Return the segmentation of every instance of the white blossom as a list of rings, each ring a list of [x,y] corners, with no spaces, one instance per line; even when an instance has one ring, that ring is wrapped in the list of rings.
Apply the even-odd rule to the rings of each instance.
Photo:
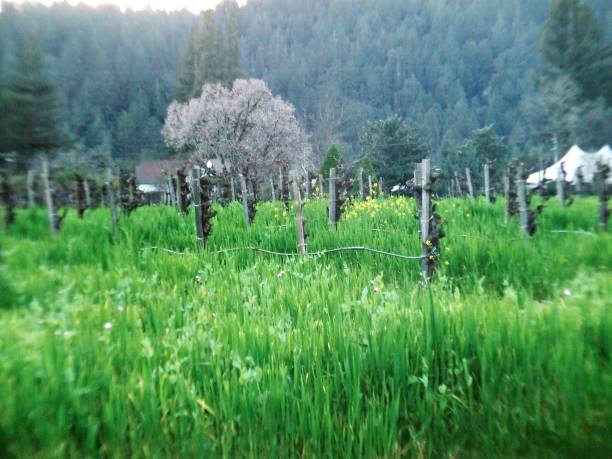
[[[261,182],[275,172],[281,165],[296,170],[311,167],[312,151],[306,135],[296,119],[294,106],[274,96],[263,81],[254,79],[240,79],[235,81],[231,89],[215,84],[206,84],[203,88],[202,95],[185,103],[172,103],[168,109],[166,120],[162,133],[167,144],[171,148],[190,152],[200,160],[217,156],[227,168]]]

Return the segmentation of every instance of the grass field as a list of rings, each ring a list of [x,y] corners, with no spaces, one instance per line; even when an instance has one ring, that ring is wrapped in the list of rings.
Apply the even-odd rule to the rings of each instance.
[[[516,220],[504,226],[502,201],[492,206],[482,201],[443,199],[438,208],[446,221],[439,272],[428,287],[420,282],[420,262],[363,253],[336,253],[325,256],[284,258],[244,250],[220,252],[225,249],[255,246],[282,252],[296,252],[294,217],[275,202],[260,205],[254,225],[247,229],[238,203],[220,210],[207,249],[195,249],[193,215],[181,216],[169,207],[146,207],[122,219],[113,238],[108,209],[90,211],[82,221],[70,213],[59,236],[50,237],[44,209],[20,210],[16,224],[1,235],[0,288],[0,457],[552,457],[608,457],[612,447],[612,373],[609,362],[612,343],[612,236],[597,228],[597,200],[584,197],[565,210],[549,202],[534,240],[524,240]],[[326,202],[312,201],[305,205],[310,251],[356,244],[407,255],[421,255],[413,201],[402,197],[359,203],[347,211],[336,230],[326,224]]]

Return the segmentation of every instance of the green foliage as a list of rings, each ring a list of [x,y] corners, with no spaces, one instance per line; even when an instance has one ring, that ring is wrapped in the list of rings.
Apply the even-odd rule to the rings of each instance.
[[[4,118],[4,124],[8,124],[11,135],[7,145],[18,154],[18,160],[22,165],[36,154],[47,153],[65,144],[66,139],[59,129],[60,117],[57,105],[55,86],[44,77],[42,58],[36,42],[32,37],[27,36],[21,48],[18,57],[18,63],[9,88],[10,93],[4,95],[4,103],[9,111],[7,115],[10,119]]]
[[[415,168],[415,164],[424,158],[429,154],[429,148],[423,142],[415,130],[408,127],[404,121],[395,114],[385,119],[373,122],[369,122],[365,131],[361,138],[361,142],[375,169],[389,186],[393,186],[397,184],[403,184],[411,178]]]
[[[19,51],[24,36],[30,35],[34,37],[40,48],[46,74],[57,89],[57,101],[63,128],[70,137],[87,149],[102,149],[131,162],[137,161],[143,150],[155,150],[155,156],[160,157],[168,154],[163,144],[160,131],[168,104],[172,99],[178,69],[191,26],[198,18],[187,11],[172,13],[148,11],[122,13],[118,7],[108,6],[93,8],[83,4],[73,7],[62,3],[47,7],[34,3],[20,5],[18,9],[5,2],[0,13],[0,81],[8,82],[10,76],[16,72]],[[135,117],[127,122],[126,117]]]
[[[254,245],[273,250],[295,252],[294,214],[279,203],[261,203],[254,224],[247,228],[239,203],[218,210],[206,249],[196,249],[193,219],[164,206],[140,208],[120,221],[116,237],[112,236],[108,208],[87,213],[82,221],[71,211],[58,237],[49,237],[43,209],[20,211],[15,226],[3,236],[4,264],[0,270],[11,282],[15,300],[11,311],[0,311],[0,417],[4,457],[130,457],[142,451],[153,457],[290,457],[294,455],[334,457],[548,457],[605,456],[610,449],[609,421],[612,410],[609,399],[612,320],[610,312],[612,243],[609,233],[597,231],[597,201],[588,197],[565,209],[552,202],[542,217],[540,230],[532,242],[521,239],[518,221],[502,226],[504,202],[442,200],[439,207],[447,230],[439,273],[429,289],[420,285],[420,263],[355,252],[308,258],[281,258],[245,251],[217,252],[224,249]],[[304,205],[311,250],[359,244],[412,255],[419,253],[414,201],[405,197],[354,203],[335,229],[326,224],[325,201],[311,200]],[[550,234],[551,228],[583,232]]]
[[[493,184],[499,181],[503,175],[505,165],[509,159],[509,153],[508,148],[503,139],[495,134],[493,127],[494,126],[490,125],[473,131],[471,137],[464,142],[458,150],[455,156],[455,161],[449,168],[462,174],[466,167],[471,169],[473,185],[477,188],[483,184],[483,180],[480,179],[483,173],[483,165],[488,162],[491,166],[491,179]]]
[[[18,140],[16,136],[16,132],[14,128],[16,123],[14,106],[15,104],[15,99],[13,93],[6,87],[0,84],[0,154],[12,152],[17,146]]]
[[[341,153],[337,146],[334,143],[329,149],[321,165],[320,169],[320,173],[325,179],[329,178],[329,173],[332,168],[335,168],[337,173],[342,166],[344,161]]]
[[[222,17],[228,22],[222,26],[218,22],[218,17],[213,10],[208,10],[202,14],[200,23],[195,25],[192,29],[187,47],[184,54],[183,61],[176,84],[176,96],[178,100],[183,102],[200,95],[205,83],[219,83],[230,87],[234,80],[241,76],[240,67],[240,57],[236,13],[237,6],[233,4],[230,8],[227,18]]]
[[[588,100],[593,100],[602,96],[607,98],[608,105],[612,105],[612,60],[610,55],[604,55],[611,52],[601,44],[601,36],[591,10],[583,0],[555,0],[551,5],[549,15],[542,33],[540,45],[542,53],[545,59],[562,73],[571,77],[579,86],[583,97]]]
[[[587,148],[597,149],[608,141],[605,127],[612,123],[612,48],[608,45],[604,45],[591,9],[586,3],[580,0],[556,0],[551,4],[548,18],[542,31],[540,42],[540,51],[550,67],[543,70],[538,81],[539,92],[531,106],[535,115],[533,132],[540,139],[544,140],[548,148],[558,145],[563,152],[572,145],[577,144]]]

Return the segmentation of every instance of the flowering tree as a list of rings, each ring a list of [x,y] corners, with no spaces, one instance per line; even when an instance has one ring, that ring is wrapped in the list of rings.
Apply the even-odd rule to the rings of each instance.
[[[296,119],[293,106],[278,97],[274,97],[263,81],[254,79],[247,80],[239,79],[234,82],[231,89],[215,84],[205,84],[201,96],[184,103],[175,102],[170,105],[162,133],[167,144],[171,148],[190,152],[196,160],[217,157],[226,169],[243,174],[251,180],[256,192],[265,177],[282,166],[296,169],[311,166],[312,150],[302,129]]]

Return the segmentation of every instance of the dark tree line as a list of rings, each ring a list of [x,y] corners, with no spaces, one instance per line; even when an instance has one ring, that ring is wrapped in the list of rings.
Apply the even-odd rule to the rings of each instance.
[[[0,83],[7,87],[18,69],[20,51],[30,37],[39,45],[44,76],[57,87],[56,97],[61,126],[74,145],[82,144],[84,150],[103,150],[118,159],[138,160],[142,156],[163,156],[167,155],[160,133],[167,106],[173,98],[180,57],[184,51],[190,29],[195,19],[194,15],[186,11],[172,14],[148,11],[122,13],[117,7],[108,6],[93,8],[82,5],[74,7],[64,4],[56,4],[49,8],[36,4],[22,5],[17,9],[8,3],[3,3],[0,18]]]
[[[293,103],[310,133],[320,157],[334,142],[351,158],[375,154],[372,144],[360,142],[368,135],[368,123],[397,116],[408,129],[408,138],[414,135],[444,162],[460,165],[464,142],[478,129],[489,125],[512,152],[527,152],[536,144],[548,151],[554,133],[562,146],[576,138],[585,148],[596,148],[608,140],[610,104],[610,23],[612,16],[606,0],[358,0],[349,2],[342,0],[251,0],[239,10],[232,0],[227,0],[215,10],[199,17],[185,11],[171,14],[150,11],[121,13],[118,8],[58,5],[48,8],[37,5],[24,5],[18,10],[5,2],[0,17],[0,81],[6,87],[17,69],[18,53],[30,35],[40,46],[44,74],[57,88],[57,103],[62,129],[76,145],[111,153],[116,159],[135,159],[167,155],[160,133],[168,103],[175,98],[184,100],[197,94],[203,82],[217,82],[227,85],[238,75],[265,79],[274,93]],[[391,157],[400,153],[389,148],[381,154]],[[8,92],[0,86],[0,104]],[[571,53],[559,53],[570,44]]]

